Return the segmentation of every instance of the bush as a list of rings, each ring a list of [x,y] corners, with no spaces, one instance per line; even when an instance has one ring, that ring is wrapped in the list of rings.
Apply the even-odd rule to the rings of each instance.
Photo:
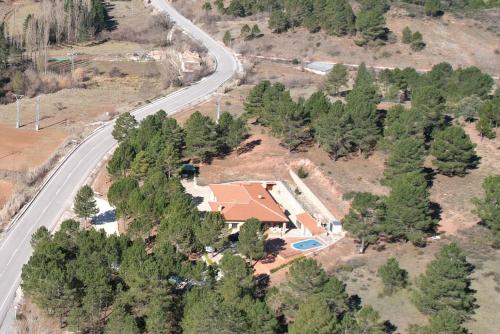
[[[125,75],[120,69],[116,67],[112,67],[108,74],[110,78],[121,78],[125,76]]]
[[[297,173],[298,177],[302,179],[307,178],[308,174],[308,173],[302,165],[298,170]]]
[[[398,261],[394,258],[389,258],[387,262],[378,269],[378,274],[381,278],[384,285],[384,293],[390,295],[400,288],[405,288],[408,283],[408,272],[405,270],[400,268]]]

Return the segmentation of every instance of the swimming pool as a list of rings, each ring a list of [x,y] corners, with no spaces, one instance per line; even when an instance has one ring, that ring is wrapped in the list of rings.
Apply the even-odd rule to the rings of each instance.
[[[322,243],[314,239],[309,239],[297,242],[296,242],[291,245],[292,248],[298,250],[303,251],[319,247],[324,245]]]

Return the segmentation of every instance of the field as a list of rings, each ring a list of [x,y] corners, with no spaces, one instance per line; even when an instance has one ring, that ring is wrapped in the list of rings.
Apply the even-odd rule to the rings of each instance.
[[[500,55],[498,51],[500,43],[498,20],[500,16],[498,10],[482,11],[473,18],[446,13],[440,19],[430,19],[409,8],[394,4],[392,9],[386,14],[386,26],[397,36],[397,42],[374,48],[361,48],[355,45],[353,38],[327,36],[323,33],[311,34],[301,27],[282,34],[272,34],[268,27],[266,14],[259,14],[245,18],[236,18],[216,13],[215,10],[208,14],[201,10],[201,5],[205,2],[200,0],[174,1],[175,6],[204,27],[220,40],[226,31],[230,31],[234,40],[231,47],[245,56],[258,56],[284,58],[291,60],[295,58],[301,61],[317,61],[340,62],[348,64],[359,64],[364,61],[368,66],[395,67],[413,67],[419,70],[427,70],[439,62],[446,61],[455,66],[477,66],[495,76],[500,76]],[[420,52],[412,52],[407,45],[400,42],[402,29],[408,25],[413,31],[421,31],[427,48]],[[240,37],[240,29],[245,24],[258,24],[263,36],[250,41],[243,41]]]
[[[49,69],[53,70],[48,79],[53,87],[61,87],[55,92],[40,95],[40,131],[34,131],[36,98],[27,96],[20,101],[20,129],[15,129],[16,115],[16,103],[0,105],[0,171],[3,175],[0,179],[15,183],[19,189],[24,181],[21,174],[33,170],[46,163],[51,157],[71,140],[79,140],[101,124],[122,112],[130,110],[147,101],[167,94],[175,89],[165,83],[174,76],[165,67],[164,62],[136,62],[131,60],[131,55],[154,51],[161,52],[161,46],[167,38],[168,30],[164,29],[161,22],[153,18],[151,11],[139,1],[130,2],[113,2],[110,14],[117,24],[116,30],[105,32],[97,42],[86,42],[74,45],[53,46],[49,50],[49,57],[58,61],[51,62]],[[30,1],[16,2],[16,26],[24,17],[37,8],[38,4]],[[172,39],[173,45],[166,53],[167,58],[176,55],[179,49],[191,47],[190,42],[181,34],[174,34]],[[67,79],[71,72],[71,65],[67,55],[75,52],[75,73],[79,77],[77,85],[67,88]],[[10,5],[2,2],[0,10],[13,30],[14,20]],[[2,194],[1,207],[12,192],[5,190]]]

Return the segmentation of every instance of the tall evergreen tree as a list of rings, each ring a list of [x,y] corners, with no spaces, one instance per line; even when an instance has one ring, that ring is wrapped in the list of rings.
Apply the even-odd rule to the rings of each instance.
[[[193,158],[198,158],[204,161],[206,161],[213,157],[217,152],[217,140],[214,122],[207,116],[202,115],[200,112],[195,112],[187,120],[184,128],[185,132],[186,154]]]
[[[334,95],[338,93],[339,89],[347,84],[348,80],[348,71],[346,66],[340,63],[334,65],[334,67],[328,73],[326,77],[325,84],[326,89],[329,94]]]
[[[468,334],[469,332],[461,325],[463,321],[460,316],[453,312],[447,309],[444,309],[432,315],[430,318],[429,324],[425,326],[415,325],[410,325],[411,333],[420,334]]]
[[[500,246],[500,175],[490,175],[485,179],[482,186],[485,194],[483,199],[474,199],[475,208],[474,212],[479,216],[481,220],[491,231],[493,235],[494,246]]]
[[[334,160],[347,155],[356,149],[354,138],[352,137],[353,123],[349,114],[344,111],[344,105],[340,102],[335,102],[328,112],[320,114],[317,121],[315,123],[315,137],[317,141]]]
[[[258,220],[254,218],[249,219],[241,226],[239,234],[238,251],[242,254],[250,259],[250,263],[251,261],[261,259],[265,254],[265,240],[264,227],[262,223]]]
[[[430,137],[434,130],[442,128],[444,124],[444,112],[446,100],[438,89],[434,86],[429,86],[416,87],[413,91],[411,102],[412,104],[412,108],[423,114],[425,119],[424,124],[426,137]]]
[[[352,121],[352,126],[351,137],[357,149],[362,153],[366,154],[372,151],[376,144],[380,136],[381,132],[379,125],[379,116],[376,109],[377,97],[377,90],[373,82],[373,78],[367,70],[363,63],[359,68],[354,87],[347,97],[346,111]]]
[[[398,261],[394,258],[389,258],[387,262],[383,265],[378,268],[378,274],[381,278],[384,285],[384,292],[389,295],[401,288],[405,288],[408,283],[408,272],[405,270],[400,268]]]
[[[107,334],[114,334],[118,333],[127,334],[139,334],[141,333],[134,317],[128,309],[126,305],[119,304],[114,306],[110,317],[107,323],[104,333]]]
[[[74,200],[74,211],[77,216],[84,219],[87,224],[88,219],[99,212],[96,202],[94,198],[94,193],[90,186],[86,185],[79,190]]]
[[[382,12],[376,9],[362,9],[358,14],[356,21],[356,28],[360,35],[362,39],[360,42],[361,44],[365,44],[371,41],[385,37],[386,31],[385,24],[385,20],[384,16]]]
[[[224,234],[223,232],[226,227],[224,218],[220,212],[207,212],[202,222],[196,232],[197,237],[200,242],[205,246],[217,247],[221,247],[224,242]]]
[[[424,156],[424,146],[421,140],[410,137],[398,140],[395,144],[386,162],[386,168],[384,172],[384,182],[388,184],[396,177],[406,173],[421,172],[423,168]]]
[[[316,1],[314,10],[319,18],[321,28],[328,34],[338,36],[350,35],[354,33],[355,29],[355,17],[350,3],[346,0],[333,0],[331,1],[326,1],[322,7],[318,3],[321,1]]]
[[[134,116],[129,113],[130,112],[125,112],[118,117],[115,123],[112,133],[113,137],[120,143],[127,139],[131,135],[132,131],[136,128],[138,123]]]
[[[381,148],[385,150],[391,151],[395,143],[404,138],[411,137],[420,140],[424,140],[424,123],[423,114],[417,110],[414,109],[408,110],[401,106],[396,106],[389,109],[386,116],[384,125],[383,138],[380,143]]]
[[[417,289],[414,295],[414,303],[420,311],[426,314],[434,314],[444,310],[448,310],[466,320],[472,313],[475,307],[474,291],[470,287],[470,276],[473,271],[473,266],[467,262],[466,256],[456,243],[447,245],[443,246],[434,259],[427,267],[426,272],[419,277],[416,285]]]
[[[9,60],[10,50],[10,46],[7,38],[5,34],[5,24],[3,23],[1,24],[0,25],[0,67],[3,68],[7,67]]]
[[[343,228],[353,237],[359,241],[359,253],[364,253],[367,246],[374,243],[378,240],[378,236],[380,229],[379,223],[380,223],[379,211],[382,205],[381,200],[378,196],[368,193],[356,193],[352,203],[348,214],[343,218],[342,223]]]
[[[461,127],[455,126],[445,128],[445,129],[437,133],[431,147],[431,153],[435,158],[432,162],[442,174],[450,176],[457,175],[462,176],[466,174],[467,169],[474,167],[477,163],[475,152],[475,146],[471,141],[469,137]]]
[[[423,175],[419,173],[407,173],[393,179],[391,183],[392,190],[385,202],[386,210],[383,225],[383,230],[394,239],[406,239],[418,244],[423,243],[425,234],[434,228],[435,224],[431,214],[429,195],[427,188],[427,183]]]

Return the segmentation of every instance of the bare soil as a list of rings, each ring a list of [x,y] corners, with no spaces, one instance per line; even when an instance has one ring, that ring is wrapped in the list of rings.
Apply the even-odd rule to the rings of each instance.
[[[442,211],[440,225],[440,231],[448,233],[456,233],[458,230],[476,225],[480,219],[476,215],[472,213],[474,206],[472,202],[473,198],[483,196],[482,184],[486,176],[500,173],[500,131],[497,131],[497,138],[490,140],[485,138],[481,139],[476,130],[474,123],[463,123],[464,128],[474,144],[476,144],[476,153],[480,158],[479,164],[477,168],[472,170],[464,177],[449,177],[438,174],[435,178],[431,190],[431,200],[437,202],[441,207]]]
[[[260,14],[245,18],[216,15],[215,9],[208,16],[201,8],[203,0],[174,1],[176,7],[221,40],[226,31],[230,31],[234,39],[231,47],[244,56],[264,56],[290,60],[339,62],[356,65],[365,62],[368,66],[381,67],[414,67],[419,70],[429,70],[433,65],[445,61],[455,66],[477,66],[495,76],[500,76],[500,56],[497,51],[500,47],[500,37],[494,28],[483,23],[482,16],[475,15],[476,19],[463,17],[448,13],[440,18],[429,18],[424,16],[410,17],[405,9],[395,4],[386,15],[387,26],[397,37],[397,41],[380,47],[362,48],[354,45],[354,38],[329,36],[323,33],[311,34],[301,27],[282,34],[274,34],[269,30],[266,15]],[[408,25],[413,31],[421,31],[427,48],[419,52],[412,52],[407,45],[401,42],[402,29]],[[239,37],[241,28],[245,24],[258,24],[264,36],[250,41],[244,41]],[[489,10],[493,19],[497,17],[498,9]],[[483,17],[488,15],[488,11],[483,11]],[[498,27],[498,22],[493,27]]]

